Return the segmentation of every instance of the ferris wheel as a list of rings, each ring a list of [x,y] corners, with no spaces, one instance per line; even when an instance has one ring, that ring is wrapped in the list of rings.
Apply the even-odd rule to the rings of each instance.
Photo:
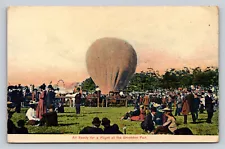
[[[57,85],[58,88],[60,82],[62,82],[64,88],[65,88],[65,84],[63,80],[62,79],[58,80]]]

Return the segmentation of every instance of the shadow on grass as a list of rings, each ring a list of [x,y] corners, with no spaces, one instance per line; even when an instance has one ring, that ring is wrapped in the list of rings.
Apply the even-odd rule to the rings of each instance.
[[[182,123],[177,123],[176,122],[177,126],[182,125]]]
[[[89,113],[85,113],[88,114],[100,114],[105,112],[87,112]]]
[[[79,125],[79,123],[69,123],[67,124],[60,124],[57,126],[66,126],[75,125]]]
[[[75,114],[61,114],[57,116],[59,117],[83,117],[87,115],[83,114],[77,114],[73,113]]]
[[[203,121],[201,120],[205,121],[204,120],[206,121],[206,117],[205,119],[201,118],[202,119],[198,119],[196,120]]]
[[[47,132],[45,133],[28,133],[31,134],[65,134],[61,132]]]
[[[71,111],[69,112],[63,112],[66,113],[77,113],[75,111]]]
[[[73,114],[74,115],[71,114],[69,115],[58,115],[58,117],[75,117],[77,115]]]
[[[87,115],[83,114],[75,114],[75,117],[85,117]]]
[[[205,123],[207,123],[203,121],[199,121],[197,122],[193,123],[195,122],[189,122],[192,124],[196,124]]]

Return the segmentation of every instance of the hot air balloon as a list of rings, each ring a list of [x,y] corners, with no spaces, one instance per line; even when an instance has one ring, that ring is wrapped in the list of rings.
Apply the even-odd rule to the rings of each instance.
[[[111,38],[107,37],[106,38],[102,38],[95,41],[89,48],[86,54],[86,59],[87,69],[89,74],[95,83],[95,84],[99,86],[100,89],[102,94],[108,94],[110,90],[111,91],[118,91],[124,89],[128,83],[128,82],[136,70],[137,62],[137,55],[133,47],[127,42],[123,40],[115,38]]]

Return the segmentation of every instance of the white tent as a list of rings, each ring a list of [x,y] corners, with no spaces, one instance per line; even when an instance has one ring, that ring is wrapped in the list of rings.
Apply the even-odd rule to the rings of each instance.
[[[59,89],[58,93],[65,94],[67,93],[65,88],[59,88]]]

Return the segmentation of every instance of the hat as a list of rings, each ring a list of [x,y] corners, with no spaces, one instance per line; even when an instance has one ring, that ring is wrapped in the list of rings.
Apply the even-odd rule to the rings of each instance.
[[[15,107],[15,104],[11,103],[13,102],[7,101],[7,107],[11,109]]]
[[[154,102],[153,107],[157,107],[156,108],[160,106],[160,104],[155,103]]]
[[[54,111],[54,105],[52,104],[51,103],[48,107],[48,109],[53,109]]]
[[[213,93],[212,90],[208,90],[208,93]]]
[[[7,100],[7,105],[9,105],[13,103],[9,101],[8,102]]]
[[[166,111],[172,111],[172,109],[170,109],[167,107],[161,110]]]
[[[43,83],[39,88],[44,90],[46,87],[45,83],[44,85]]]
[[[151,107],[151,112],[156,112],[157,111],[156,107]]]
[[[163,109],[158,109],[158,113],[159,112],[163,113],[164,112]]]
[[[107,118],[103,118],[102,121],[102,125],[110,125],[110,120]]]
[[[53,89],[53,86],[52,85],[48,85],[49,90],[50,89]]]
[[[29,105],[33,105],[38,104],[38,102],[32,101],[31,102],[30,100]]]
[[[99,118],[97,117],[95,117],[92,122],[92,124],[100,124],[101,122]]]

